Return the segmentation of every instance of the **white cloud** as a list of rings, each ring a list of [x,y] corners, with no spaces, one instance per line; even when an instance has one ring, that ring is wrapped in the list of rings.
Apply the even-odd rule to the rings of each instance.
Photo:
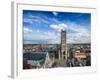
[[[40,38],[46,40],[50,43],[60,43],[60,34],[58,33],[59,34],[52,32],[44,32],[43,35],[39,36],[42,37]]]
[[[70,43],[89,43],[90,41],[90,35],[88,33],[86,34],[78,33],[73,34],[75,33],[71,34],[67,34],[67,42]],[[87,37],[87,34],[89,35]]]
[[[51,40],[56,39],[57,36],[56,35],[54,32],[44,32],[44,34],[42,36],[43,39],[50,39]]]
[[[38,34],[40,31],[38,28],[37,30]]]
[[[90,43],[91,39],[91,31],[89,29],[88,30],[86,26],[82,26],[74,23],[69,23],[68,26],[67,30],[68,29],[72,31],[74,31],[74,33],[68,33],[67,35],[67,39],[68,43]]]
[[[26,23],[32,24],[35,23],[39,24],[42,23],[48,24],[49,23],[48,18],[47,20],[45,16],[40,16],[42,17],[38,16],[29,15],[29,17],[23,19],[23,22]]]
[[[33,23],[32,19],[28,18],[23,19],[24,21],[23,22],[32,24]]]
[[[67,32],[67,39],[67,43],[90,43],[91,39],[91,30],[87,28],[87,26],[80,25],[72,22],[66,22],[66,25],[65,23],[57,24],[51,24],[50,27],[51,28],[59,32],[63,29],[65,29],[66,31],[70,30],[68,31],[73,31],[71,32]],[[60,39],[60,38],[59,37],[59,39]]]
[[[31,29],[27,28],[24,27],[24,33],[29,33],[33,32]]]
[[[67,23],[60,22],[55,19],[49,19],[51,20],[55,23],[49,25],[50,28],[56,30],[54,31],[59,31],[56,33],[52,32],[45,32],[38,35],[36,33],[34,37],[33,36],[32,38],[33,34],[30,35],[30,34],[25,35],[25,38],[28,39],[33,40],[34,38],[39,39],[43,41],[48,40],[52,43],[59,43],[60,41],[60,34],[58,35],[56,34],[58,33],[63,29],[67,31],[67,30],[71,30],[73,32],[71,33],[68,32],[67,35],[67,43],[89,43],[91,40],[91,34],[90,29],[87,29],[87,27],[82,25],[77,24],[72,22],[65,22]],[[33,21],[39,22],[39,21],[47,24],[47,23],[51,22],[49,20],[45,18],[46,19],[36,16],[38,17],[35,16],[30,17],[33,19],[24,19],[24,23],[25,22],[33,23]],[[24,32],[27,33],[32,33],[33,31],[32,30],[28,28],[24,28]],[[58,14],[55,12],[52,13],[56,16]],[[41,30],[37,30],[35,31],[39,33],[40,31]]]
[[[35,40],[35,41],[38,40],[42,41],[44,43],[48,42],[49,43],[60,43],[60,37],[61,39],[60,35],[61,37],[60,31],[63,29],[70,30],[73,32],[67,32],[67,43],[89,43],[91,40],[91,33],[89,28],[88,30],[86,26],[82,26],[74,23],[68,23],[67,25],[62,23],[63,24],[52,24],[48,27],[50,27],[55,30],[59,32],[52,31],[52,32],[49,31],[45,32],[41,32],[40,34],[40,30],[37,29],[36,32],[38,33],[34,35],[33,31],[32,30],[28,28],[24,28],[24,32],[28,33],[24,35],[24,39]]]
[[[32,21],[32,24],[34,22],[38,23],[42,23],[40,22],[47,24],[49,23],[48,19],[49,18],[45,16],[40,14],[39,16],[35,15],[37,16],[31,15],[29,15],[29,19],[33,20]],[[40,17],[40,15],[41,15],[41,16]]]
[[[57,17],[58,13],[54,11],[55,12],[52,12],[55,17],[56,15]]]
[[[67,29],[67,25],[63,23],[59,24],[51,24],[49,27],[60,32],[62,30],[63,30]]]

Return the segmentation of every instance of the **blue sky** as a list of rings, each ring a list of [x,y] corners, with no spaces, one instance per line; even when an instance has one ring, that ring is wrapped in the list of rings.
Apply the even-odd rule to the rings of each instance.
[[[23,30],[24,40],[24,44],[59,44],[60,42],[60,36],[61,36],[60,34],[62,29],[66,30],[67,34],[66,32],[67,38],[67,43],[90,43],[90,41],[91,35],[90,37],[91,29],[91,14],[89,13],[78,13],[72,12],[74,13],[70,12],[60,12],[44,11],[35,11],[27,10],[23,10]]]

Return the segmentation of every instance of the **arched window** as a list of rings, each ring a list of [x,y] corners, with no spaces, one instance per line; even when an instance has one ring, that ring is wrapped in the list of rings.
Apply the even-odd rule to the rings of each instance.
[[[66,54],[64,50],[63,55],[65,55]]]

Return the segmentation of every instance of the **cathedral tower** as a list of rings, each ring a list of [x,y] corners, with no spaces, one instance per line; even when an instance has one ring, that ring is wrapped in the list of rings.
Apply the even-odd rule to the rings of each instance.
[[[67,59],[67,55],[66,42],[66,31],[65,30],[61,30],[61,50],[60,57],[62,60],[66,60]]]

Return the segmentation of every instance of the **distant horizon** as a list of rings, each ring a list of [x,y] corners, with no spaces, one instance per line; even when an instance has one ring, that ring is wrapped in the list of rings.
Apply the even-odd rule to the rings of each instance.
[[[56,45],[54,44],[22,44],[25,45]],[[66,45],[71,44],[92,44],[90,43],[66,43]],[[59,43],[58,45],[60,45]]]

